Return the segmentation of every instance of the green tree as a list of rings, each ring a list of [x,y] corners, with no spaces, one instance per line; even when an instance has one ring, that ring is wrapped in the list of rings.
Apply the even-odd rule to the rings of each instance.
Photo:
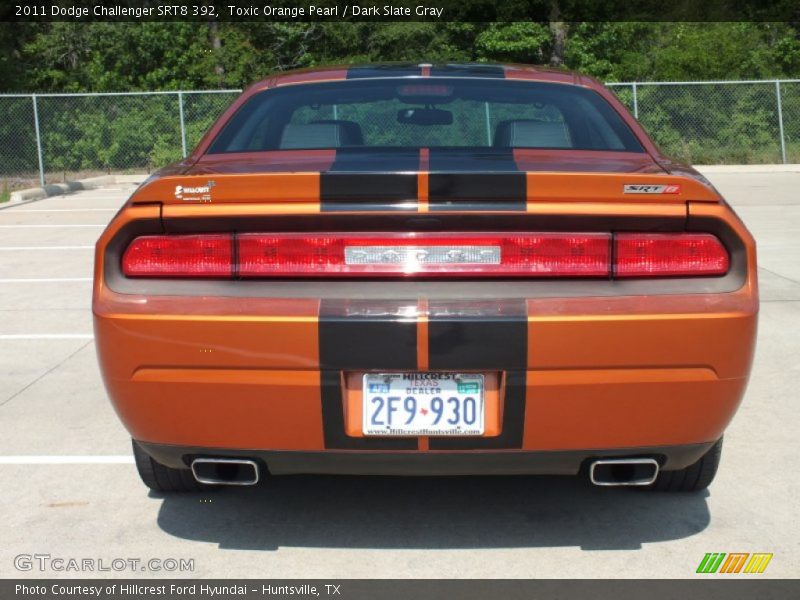
[[[540,64],[548,62],[551,48],[551,31],[546,24],[513,22],[511,23],[492,23],[477,35],[475,42],[476,53],[479,60]]]

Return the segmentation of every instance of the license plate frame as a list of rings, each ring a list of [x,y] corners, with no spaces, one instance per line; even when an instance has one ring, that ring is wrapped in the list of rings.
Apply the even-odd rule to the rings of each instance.
[[[361,434],[366,437],[484,437],[487,433],[486,375],[482,373],[420,372],[397,372],[363,373],[361,379]]]

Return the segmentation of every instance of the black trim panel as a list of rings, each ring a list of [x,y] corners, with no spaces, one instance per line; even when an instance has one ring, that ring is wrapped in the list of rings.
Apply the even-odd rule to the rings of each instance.
[[[655,457],[665,470],[678,470],[693,464],[707,452],[714,442],[686,445],[607,449],[587,449],[564,451],[498,451],[476,452],[348,452],[326,451],[319,452],[187,447],[136,441],[144,451],[160,463],[173,468],[187,468],[194,457],[244,457],[257,460],[273,474],[413,475],[576,475],[584,469],[590,459],[617,457]]]

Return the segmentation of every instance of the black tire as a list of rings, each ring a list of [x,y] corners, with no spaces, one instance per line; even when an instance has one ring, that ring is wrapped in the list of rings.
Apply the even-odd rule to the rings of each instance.
[[[176,469],[168,467],[157,462],[142,449],[136,441],[132,440],[133,451],[136,465],[139,475],[146,486],[155,491],[165,493],[178,493],[206,491],[214,487],[198,483],[193,477],[190,469]]]
[[[654,490],[672,492],[695,492],[704,490],[711,484],[717,472],[720,461],[723,442],[721,437],[697,462],[681,470],[669,471],[661,471],[652,487]]]

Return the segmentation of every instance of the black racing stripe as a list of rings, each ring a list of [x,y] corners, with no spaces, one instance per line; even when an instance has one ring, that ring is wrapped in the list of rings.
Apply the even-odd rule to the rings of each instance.
[[[488,371],[501,371],[505,373],[504,417],[501,435],[493,438],[430,438],[430,449],[482,449],[521,448],[525,406],[525,383],[527,367],[528,325],[526,304],[523,299],[503,302],[443,303],[430,302],[429,308],[428,334],[429,340],[429,365],[432,370],[461,371],[465,370]]]
[[[388,77],[404,77],[421,76],[423,70],[417,65],[408,64],[410,65],[396,65],[354,66],[349,68],[347,72],[347,79],[375,78]]]
[[[471,149],[449,148],[431,148],[429,152],[429,169],[431,173],[440,173],[444,174],[457,173],[487,173],[491,174],[514,173],[519,172],[512,148],[497,147],[499,148],[488,148],[477,151]]]
[[[335,158],[327,172],[331,173],[362,174],[388,174],[405,173],[417,171],[419,167],[419,150],[415,148],[375,149],[355,147],[337,149]]]
[[[320,207],[323,212],[339,211],[380,210],[409,210],[408,203],[417,203],[417,176],[413,174],[366,174],[322,173],[320,187]]]
[[[328,171],[321,173],[320,190],[321,208],[322,212],[335,211],[380,210],[409,210],[401,204],[417,203],[417,171],[419,167],[419,154],[417,150],[401,149],[376,153],[354,148],[337,150],[335,160]]]
[[[505,70],[502,66],[496,65],[468,64],[449,64],[447,65],[436,65],[431,68],[430,76],[457,77],[501,78],[505,78]]]
[[[524,300],[510,300],[502,302],[442,303],[430,302],[428,315],[429,363],[431,369],[454,370],[510,370],[527,368],[527,333],[528,329],[526,304]]]
[[[416,439],[396,438],[356,438],[347,436],[344,427],[344,420],[341,375],[342,371],[385,370],[390,372],[417,369],[417,331],[416,320],[402,317],[401,309],[408,304],[416,305],[416,301],[378,301],[323,300],[320,307],[319,324],[319,357],[321,373],[321,396],[324,437],[326,449],[414,450],[418,447]]]
[[[455,174],[430,174],[428,179],[429,191],[429,209],[445,211],[486,210],[509,211],[525,211],[527,207],[527,183],[525,173],[477,173]]]
[[[416,450],[418,446],[416,438],[350,437],[345,432],[341,375],[339,371],[321,371],[321,395],[324,442],[326,449],[379,450]]]
[[[330,299],[321,301],[319,320],[319,357],[321,369],[354,370],[385,369],[391,371],[415,369],[417,364],[417,333],[416,319],[403,316],[404,309],[409,305],[416,307],[416,300],[404,301],[367,301]]]
[[[430,210],[480,210],[525,211],[527,204],[527,179],[525,173],[519,171],[511,148],[498,148],[476,154],[450,149],[431,149],[429,156],[430,172],[428,179],[429,205]]]

